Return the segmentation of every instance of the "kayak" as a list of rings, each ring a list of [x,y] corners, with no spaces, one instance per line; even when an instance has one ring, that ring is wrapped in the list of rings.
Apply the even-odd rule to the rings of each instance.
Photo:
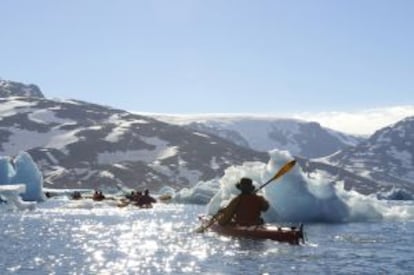
[[[228,236],[255,239],[266,239],[293,244],[297,245],[304,242],[303,224],[297,227],[290,227],[273,225],[269,224],[248,226],[234,225],[225,225],[223,226],[217,223],[213,223],[209,228],[210,230],[219,234]],[[204,219],[203,217],[202,222],[207,223],[210,219]]]

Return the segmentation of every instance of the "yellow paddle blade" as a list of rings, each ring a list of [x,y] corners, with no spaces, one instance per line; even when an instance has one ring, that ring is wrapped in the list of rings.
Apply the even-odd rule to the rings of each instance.
[[[296,164],[296,160],[292,160],[283,165],[280,169],[275,175],[272,179],[273,180],[274,180],[280,177],[292,169],[292,167]]]
[[[285,174],[292,169],[292,167],[296,164],[296,160],[292,160],[283,165],[275,175],[265,183],[259,187],[259,188],[254,191],[257,192],[263,188],[271,182],[275,180]]]

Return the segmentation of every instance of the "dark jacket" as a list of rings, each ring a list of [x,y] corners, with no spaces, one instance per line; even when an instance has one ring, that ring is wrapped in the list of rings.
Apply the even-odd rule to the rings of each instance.
[[[263,223],[263,220],[261,218],[261,212],[266,211],[269,207],[269,203],[261,196],[252,193],[248,194],[242,194],[237,197],[239,201],[236,208],[234,212],[233,219],[236,224],[241,225],[258,225]]]

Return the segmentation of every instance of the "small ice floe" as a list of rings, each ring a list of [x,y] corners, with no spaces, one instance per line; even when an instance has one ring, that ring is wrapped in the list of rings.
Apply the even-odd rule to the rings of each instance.
[[[14,184],[12,185],[0,185],[0,199],[6,202],[8,202],[7,203],[9,207],[21,210],[25,210],[27,209],[32,210],[36,207],[36,202],[29,202],[23,201],[20,195],[26,192],[26,185],[24,184]]]

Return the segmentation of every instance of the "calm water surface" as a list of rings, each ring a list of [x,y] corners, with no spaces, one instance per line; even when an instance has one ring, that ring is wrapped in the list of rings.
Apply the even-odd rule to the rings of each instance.
[[[51,200],[38,206],[37,210],[22,212],[0,208],[0,274],[161,274],[166,273],[179,274],[183,273],[240,274],[414,274],[414,221],[390,221],[337,224],[306,224],[305,229],[308,241],[305,245],[295,246],[268,241],[258,241],[223,237],[211,232],[203,234],[192,233],[198,224],[197,216],[204,211],[204,207],[189,205],[157,205],[152,209],[142,210],[130,207],[118,208],[105,202],[95,203],[88,201],[79,202],[59,200]]]

